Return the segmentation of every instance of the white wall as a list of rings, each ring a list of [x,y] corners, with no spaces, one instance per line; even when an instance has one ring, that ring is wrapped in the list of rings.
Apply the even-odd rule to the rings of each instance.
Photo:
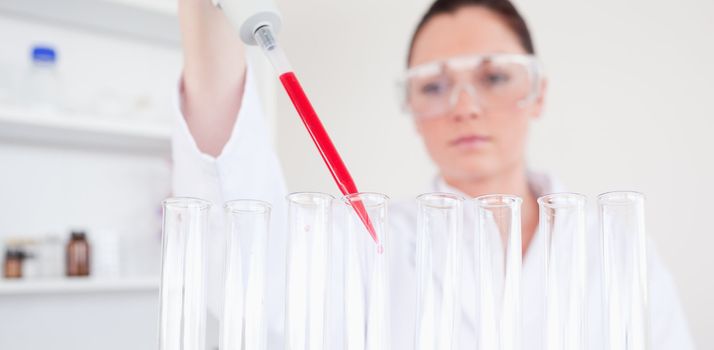
[[[550,74],[546,115],[535,124],[529,150],[531,166],[557,174],[571,189],[593,196],[606,190],[632,189],[644,192],[648,198],[648,228],[678,284],[696,342],[701,349],[714,349],[710,318],[714,311],[714,281],[712,277],[714,234],[709,218],[714,196],[714,160],[711,153],[714,148],[714,111],[711,95],[714,90],[714,2],[697,0],[671,1],[623,1],[575,2],[566,0],[526,1],[518,1],[534,33],[537,49]],[[393,81],[403,68],[408,39],[422,11],[431,2],[423,0],[377,1],[279,0],[286,22],[281,39],[325,123],[362,190],[382,191],[394,197],[412,197],[424,190],[434,171],[408,118],[398,112]],[[291,190],[316,190],[337,192],[297,117],[283,94],[278,94],[277,141]]]

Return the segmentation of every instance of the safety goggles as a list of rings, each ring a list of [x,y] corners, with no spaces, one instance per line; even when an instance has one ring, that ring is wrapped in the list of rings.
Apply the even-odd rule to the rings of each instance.
[[[446,60],[427,63],[410,68],[399,82],[404,108],[416,118],[431,118],[441,116],[450,111],[455,107],[463,93],[467,94],[473,103],[483,110],[492,110],[526,106],[536,100],[540,93],[540,81],[542,77],[542,67],[534,55],[512,54],[492,54],[488,55],[472,55],[455,57]]]

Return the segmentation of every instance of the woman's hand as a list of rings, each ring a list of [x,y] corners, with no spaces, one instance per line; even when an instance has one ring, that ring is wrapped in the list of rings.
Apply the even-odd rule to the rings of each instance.
[[[222,11],[214,6],[210,0],[179,0],[179,17],[184,57],[182,88],[182,111],[188,126],[200,150],[213,156],[218,156],[229,139],[241,105],[246,71],[244,47],[237,34]]]

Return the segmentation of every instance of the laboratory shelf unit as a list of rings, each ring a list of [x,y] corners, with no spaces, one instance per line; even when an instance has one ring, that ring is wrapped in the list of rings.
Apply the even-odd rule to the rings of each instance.
[[[4,280],[0,281],[0,297],[15,296],[73,294],[121,293],[132,292],[154,292],[158,293],[159,287],[159,277],[148,277],[124,279],[101,279],[77,277],[75,278],[39,279],[25,280],[21,279],[17,280]]]
[[[106,149],[121,151],[129,151],[162,155],[168,155],[170,151],[170,145],[171,131],[169,126],[164,124],[143,122],[139,120],[122,120],[88,116],[89,115],[66,115],[41,113],[19,108],[0,107],[0,142],[16,142],[45,145],[70,147],[95,150]]]

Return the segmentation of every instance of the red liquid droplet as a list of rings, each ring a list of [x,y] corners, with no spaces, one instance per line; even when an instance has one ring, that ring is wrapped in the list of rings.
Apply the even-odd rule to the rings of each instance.
[[[377,253],[380,255],[384,253],[384,248],[383,244],[379,243],[377,247]]]
[[[288,72],[280,75],[280,80],[321,155],[339,189],[344,195],[353,194],[358,192],[356,185],[343,161],[315,111],[297,78],[293,72]],[[361,201],[356,201],[352,206],[369,232],[375,242],[379,245],[379,240],[365,208]]]

